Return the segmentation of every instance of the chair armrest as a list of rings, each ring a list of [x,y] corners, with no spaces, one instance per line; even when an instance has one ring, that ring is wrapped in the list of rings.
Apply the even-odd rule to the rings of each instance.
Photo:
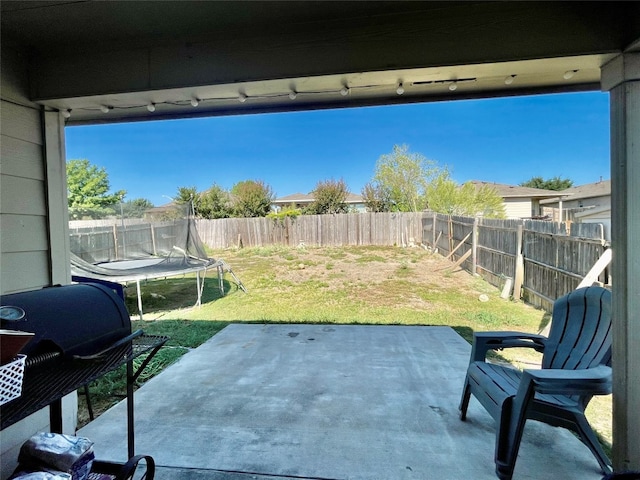
[[[499,350],[505,348],[512,348],[521,347],[532,348],[539,352],[543,352],[547,341],[547,337],[541,335],[522,332],[507,331],[501,332],[475,332],[474,335],[470,362],[481,361],[486,361],[486,353],[490,350]]]
[[[124,464],[115,462],[95,460],[92,466],[92,472],[101,474],[106,477],[111,477],[112,480],[129,480],[133,479],[140,462],[142,459],[146,464],[143,471],[139,475],[140,480],[153,480],[155,475],[155,463],[153,457],[146,455],[137,455],[132,457]]]
[[[606,395],[612,392],[612,368],[601,364],[600,366],[580,370],[546,369],[534,370],[528,369],[524,370],[521,383],[532,383],[535,391],[539,393],[551,394],[574,395]]]

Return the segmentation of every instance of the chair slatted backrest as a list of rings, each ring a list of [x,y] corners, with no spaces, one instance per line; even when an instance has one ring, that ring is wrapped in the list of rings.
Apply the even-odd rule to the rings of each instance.
[[[554,305],[551,328],[542,363],[542,368],[570,369],[574,370],[594,367],[603,364],[610,364],[611,358],[611,292],[605,288],[594,286],[578,289],[557,300]]]

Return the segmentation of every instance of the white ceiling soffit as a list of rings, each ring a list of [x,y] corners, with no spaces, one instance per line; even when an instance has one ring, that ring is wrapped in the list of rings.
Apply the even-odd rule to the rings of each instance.
[[[599,88],[601,66],[613,58],[614,54],[593,55],[482,64],[357,73],[272,80],[94,96],[39,101],[48,108],[61,111],[69,124],[105,123],[130,121],[272,112],[448,100],[554,92],[594,90]]]

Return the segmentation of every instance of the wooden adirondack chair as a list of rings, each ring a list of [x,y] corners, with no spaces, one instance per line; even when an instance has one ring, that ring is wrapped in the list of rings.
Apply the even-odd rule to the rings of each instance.
[[[611,462],[603,451],[584,414],[585,409],[593,395],[611,393],[611,293],[602,287],[586,287],[578,289],[559,299],[554,304],[550,334],[548,338],[540,335],[515,332],[475,332],[470,361],[460,404],[461,419],[465,420],[471,393],[475,396],[497,423],[495,454],[496,472],[501,480],[511,480],[526,419],[533,419],[574,431],[596,457],[604,473],[611,473]],[[542,369],[523,371],[486,362],[487,351],[513,347],[530,347],[543,353]]]

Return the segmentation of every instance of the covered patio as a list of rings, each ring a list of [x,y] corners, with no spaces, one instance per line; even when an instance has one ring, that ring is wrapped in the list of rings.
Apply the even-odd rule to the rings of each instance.
[[[274,479],[340,480],[401,479],[494,480],[494,459],[495,423],[476,400],[472,401],[467,422],[459,420],[458,405],[471,346],[449,327],[404,326],[232,324],[143,386],[135,395],[137,452],[152,455],[158,464],[158,480],[213,479],[217,480]],[[582,443],[567,431],[529,420],[513,478],[534,480],[553,478],[589,480],[603,478],[596,460]],[[126,402],[121,402],[78,432],[94,440],[97,458],[123,461],[127,458]]]
[[[594,90],[609,91],[611,106],[614,433],[613,460],[616,471],[640,470],[640,321],[635,312],[640,311],[640,197],[637,193],[640,176],[640,4],[633,2],[172,2],[121,1],[107,2],[55,0],[51,1],[1,1],[2,27],[1,115],[1,294],[71,282],[65,166],[65,127],[70,125],[259,113]],[[491,459],[493,440],[487,426],[486,440],[472,440],[478,428],[457,422],[455,434],[478,444],[465,444],[446,461],[433,454],[422,464],[377,462],[407,476],[420,469],[416,478],[446,478],[439,465],[458,465],[477,448],[487,449],[482,459]],[[440,413],[452,414],[458,399],[452,390],[440,404],[426,397],[412,419],[427,443],[429,425],[418,423],[428,417],[448,435]],[[14,452],[30,434],[47,426],[46,414],[3,430],[1,453]],[[464,368],[451,364],[435,383],[454,382]],[[75,426],[72,398],[64,429],[73,433]],[[430,355],[427,342],[418,350],[407,349],[401,356]],[[171,377],[169,372],[140,391],[140,404],[153,386]],[[140,411],[139,420],[159,424],[157,413]],[[535,474],[552,459],[547,460],[515,475]],[[208,458],[204,446],[190,442],[198,458]],[[437,373],[436,363],[419,363],[428,373]],[[573,467],[588,472],[592,464],[573,461]],[[145,451],[145,427],[141,425],[139,451]],[[363,451],[381,444],[365,437]],[[482,418],[473,407],[472,423]],[[492,465],[488,461],[486,475],[492,479]],[[258,375],[242,381],[262,382]],[[171,442],[179,459],[181,447]],[[384,448],[395,449],[392,437]],[[301,335],[283,339],[301,342]],[[399,338],[388,346],[403,345]],[[359,353],[352,348],[340,355]],[[438,447],[444,437],[435,436]],[[426,442],[419,450],[429,452]],[[247,449],[254,438],[247,436]],[[242,351],[251,351],[249,341]]]

